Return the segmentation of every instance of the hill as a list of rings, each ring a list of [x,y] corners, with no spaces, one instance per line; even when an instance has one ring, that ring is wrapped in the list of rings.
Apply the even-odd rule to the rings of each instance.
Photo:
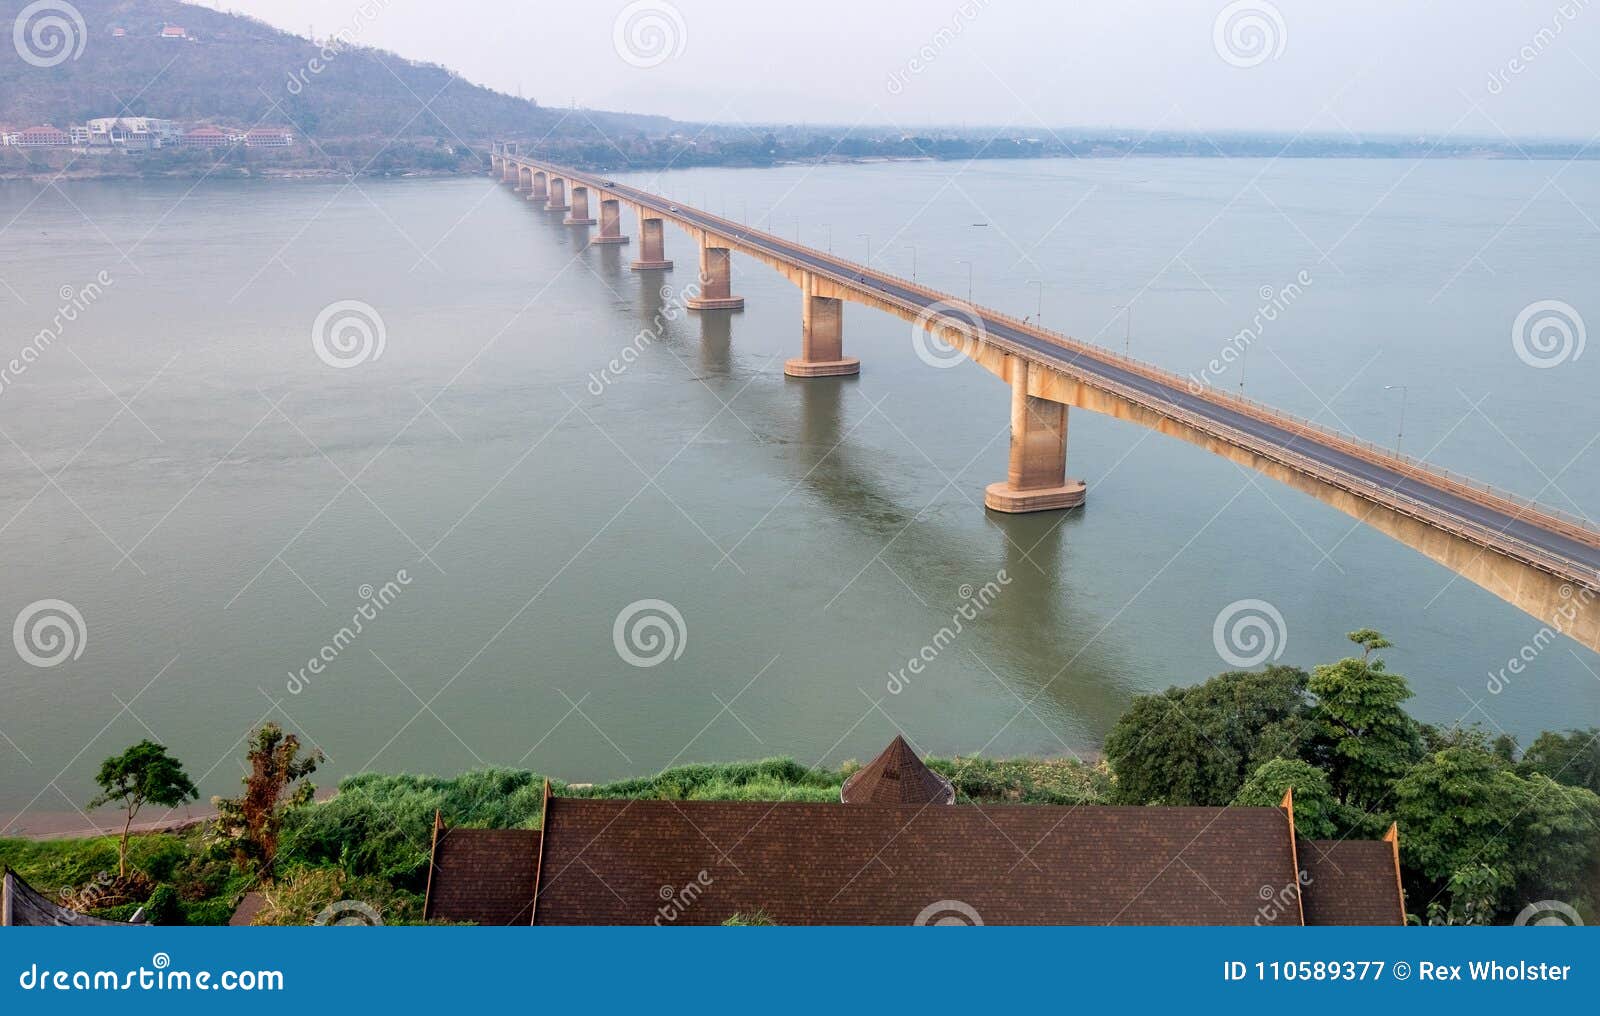
[[[577,141],[608,135],[661,134],[673,125],[666,118],[588,111],[578,117],[466,82],[446,69],[361,45],[359,26],[353,24],[343,37],[317,44],[250,18],[167,0],[71,0],[82,21],[81,28],[72,21],[65,2],[30,19],[28,27],[39,34],[23,46],[34,51],[0,59],[0,122],[14,129],[41,123],[67,124],[101,116],[138,115],[235,126],[282,125],[317,140],[376,138],[477,146],[497,137],[534,139],[546,136]],[[13,26],[28,0],[0,0],[0,25]],[[39,20],[54,13],[76,55],[56,60],[64,37]],[[167,27],[181,27],[184,37],[162,37]]]

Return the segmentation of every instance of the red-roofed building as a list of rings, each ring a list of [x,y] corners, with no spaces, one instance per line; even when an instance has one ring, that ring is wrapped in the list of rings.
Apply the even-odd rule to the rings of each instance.
[[[226,147],[230,141],[230,134],[212,126],[203,126],[189,130],[180,137],[179,142],[183,147],[206,148]]]
[[[40,125],[22,130],[17,136],[16,145],[23,147],[65,147],[71,145],[71,138],[68,133],[50,125]]]
[[[1296,835],[1292,793],[1277,807],[1160,807],[992,805],[877,802],[846,803],[644,800],[553,797],[546,782],[542,831],[447,829],[437,816],[424,913],[428,919],[495,925],[716,925],[736,915],[764,915],[779,925],[995,924],[1000,925],[1209,925],[1404,924],[1396,830],[1380,841],[1311,841]],[[878,759],[904,767],[904,754],[893,746]]]
[[[184,28],[177,26],[167,25],[161,30],[161,38],[178,39],[183,39],[187,38],[187,34]]]

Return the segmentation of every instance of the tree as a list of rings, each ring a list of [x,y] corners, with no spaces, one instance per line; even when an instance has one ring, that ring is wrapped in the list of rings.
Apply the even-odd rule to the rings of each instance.
[[[166,747],[146,739],[130,747],[120,755],[106,758],[95,779],[103,792],[88,803],[90,809],[116,802],[126,811],[126,817],[119,843],[119,877],[127,877],[127,848],[132,822],[145,803],[173,807],[198,797],[198,791],[177,760],[168,754]]]
[[[1319,769],[1300,759],[1276,758],[1264,763],[1256,769],[1232,803],[1239,806],[1276,807],[1282,800],[1286,791],[1292,788],[1296,830],[1307,839],[1325,839],[1334,837],[1339,831],[1335,818],[1337,805],[1326,775]]]
[[[1115,797],[1123,803],[1181,805],[1225,805],[1234,799],[1250,774],[1263,762],[1282,756],[1292,756],[1309,731],[1306,698],[1307,674],[1298,668],[1271,665],[1264,670],[1224,672],[1199,685],[1136,698],[1108,736],[1105,747],[1107,759],[1116,778]]]
[[[1386,671],[1384,661],[1372,654],[1392,644],[1372,628],[1349,633],[1348,638],[1363,648],[1363,655],[1316,667],[1307,687],[1316,700],[1317,753],[1322,755],[1338,802],[1371,810],[1384,804],[1391,787],[1423,754],[1421,730],[1401,705],[1413,696],[1404,677]]]
[[[1507,886],[1508,880],[1504,874],[1487,865],[1479,864],[1454,872],[1448,884],[1449,904],[1436,900],[1427,905],[1428,925],[1462,926],[1467,925],[1480,926],[1492,924],[1499,896]]]
[[[1600,797],[1585,788],[1565,786],[1537,773],[1521,778],[1505,760],[1482,748],[1464,745],[1444,749],[1427,757],[1395,784],[1396,817],[1401,829],[1402,859],[1422,883],[1418,888],[1430,898],[1443,894],[1458,874],[1483,865],[1500,875],[1500,908],[1507,909],[1514,900],[1561,899],[1580,901],[1593,895],[1590,873],[1596,849],[1596,830],[1600,828]]]
[[[287,809],[312,801],[315,788],[306,778],[314,772],[324,757],[320,750],[314,750],[304,757],[300,756],[301,745],[296,735],[285,733],[276,723],[266,723],[252,734],[246,757],[250,772],[243,780],[245,791],[240,798],[214,798],[218,813],[214,826],[215,835],[228,846],[241,867],[255,867],[262,872],[269,871],[277,853],[279,832]]]
[[[1564,733],[1549,731],[1540,734],[1524,753],[1518,769],[1524,774],[1538,773],[1567,786],[1584,787],[1600,795],[1600,728],[1590,728],[1586,730],[1571,730]]]

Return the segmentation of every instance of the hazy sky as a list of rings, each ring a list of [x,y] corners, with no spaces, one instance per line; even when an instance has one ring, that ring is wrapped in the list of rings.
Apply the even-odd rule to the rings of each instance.
[[[945,123],[1389,133],[1593,137],[1600,123],[1600,0],[1099,0],[811,0],[799,4],[754,0],[575,0],[218,0],[203,5],[250,14],[288,30],[325,36],[344,28],[359,41],[455,69],[469,80],[541,101],[662,114],[689,120],[913,124]]]

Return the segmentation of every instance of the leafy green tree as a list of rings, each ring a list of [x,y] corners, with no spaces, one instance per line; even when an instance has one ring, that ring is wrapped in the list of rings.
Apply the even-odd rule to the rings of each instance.
[[[1124,803],[1180,805],[1225,805],[1234,799],[1250,774],[1263,762],[1282,756],[1292,756],[1309,731],[1306,694],[1308,676],[1301,669],[1285,666],[1270,666],[1263,670],[1224,672],[1199,685],[1137,697],[1106,738],[1106,758],[1116,778],[1115,797]]]
[[[1335,816],[1338,806],[1325,773],[1301,759],[1275,758],[1264,763],[1255,770],[1232,803],[1240,806],[1275,807],[1281,802],[1286,790],[1292,788],[1296,831],[1308,839],[1325,839],[1334,837],[1339,831]]]
[[[246,756],[249,772],[244,778],[245,793],[239,798],[214,798],[219,815],[213,826],[215,837],[227,846],[240,866],[268,873],[276,857],[279,837],[286,811],[313,800],[315,787],[305,778],[313,774],[324,757],[318,749],[303,757],[298,736],[283,731],[276,723],[266,723],[252,734]]]
[[[1500,895],[1507,888],[1509,881],[1503,873],[1487,865],[1479,864],[1454,872],[1447,886],[1449,901],[1436,900],[1429,903],[1427,909],[1429,925],[1480,926],[1492,924]]]
[[[1392,644],[1372,628],[1349,633],[1348,639],[1364,648],[1362,655],[1315,667],[1307,687],[1317,702],[1313,713],[1318,734],[1316,752],[1325,763],[1338,802],[1370,810],[1384,805],[1393,783],[1423,755],[1421,729],[1401,705],[1413,695],[1404,677],[1386,671],[1384,661],[1372,654]]]
[[[1589,899],[1593,892],[1591,873],[1600,827],[1600,797],[1584,788],[1563,786],[1538,773],[1522,778],[1502,758],[1480,747],[1456,746],[1429,755],[1395,785],[1395,814],[1401,830],[1402,858],[1421,891],[1431,898],[1441,894],[1458,873],[1484,864],[1502,875],[1500,901],[1503,910],[1517,899]]]
[[[1600,728],[1590,728],[1586,730],[1572,730],[1561,733],[1549,731],[1540,734],[1524,753],[1518,769],[1525,774],[1538,773],[1565,785],[1583,787],[1600,795]]]
[[[125,811],[126,817],[119,843],[119,877],[127,877],[127,849],[131,826],[140,809],[147,803],[173,807],[198,797],[198,792],[179,761],[169,755],[165,747],[146,739],[130,747],[120,755],[104,759],[95,780],[103,791],[89,802],[89,809],[117,802]]]

